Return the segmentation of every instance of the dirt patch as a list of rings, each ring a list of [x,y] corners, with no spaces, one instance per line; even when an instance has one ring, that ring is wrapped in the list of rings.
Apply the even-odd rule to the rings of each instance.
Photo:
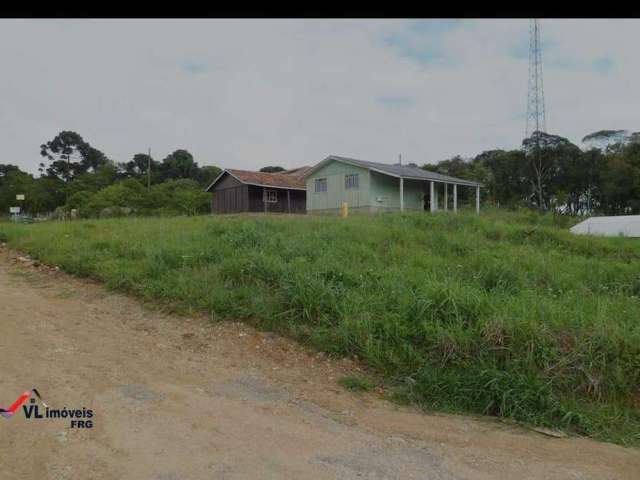
[[[0,308],[2,323],[0,346],[3,370],[0,380],[0,403],[5,407],[27,388],[38,387],[49,407],[85,407],[95,410],[94,429],[69,429],[69,423],[57,420],[27,420],[21,411],[10,419],[1,419],[0,458],[3,478],[48,479],[240,479],[253,478],[384,479],[391,478],[424,479],[635,479],[640,468],[639,450],[575,438],[555,438],[485,419],[445,415],[429,415],[385,401],[376,391],[353,395],[335,384],[340,376],[361,374],[358,365],[348,360],[333,360],[276,335],[257,331],[239,322],[210,323],[206,318],[179,317],[161,314],[128,297],[108,292],[94,282],[75,279],[4,250],[0,252]]]

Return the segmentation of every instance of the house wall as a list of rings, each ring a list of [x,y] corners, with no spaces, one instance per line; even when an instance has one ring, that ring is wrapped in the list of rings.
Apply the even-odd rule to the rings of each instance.
[[[369,179],[370,173],[367,169],[335,161],[332,161],[310,176],[306,178],[307,193],[306,198],[306,207],[307,211],[328,211],[340,209],[342,202],[348,202],[350,208],[369,208],[371,204],[370,200],[369,185]],[[358,188],[345,189],[345,174],[359,174],[358,184]],[[327,178],[327,192],[315,192],[315,179]]]
[[[372,171],[370,174],[370,203],[372,211],[400,210],[400,179]],[[409,210],[413,209],[418,210],[423,210],[424,206],[424,196],[428,189],[428,182],[405,179],[403,187],[404,195],[404,209]]]
[[[238,213],[248,211],[248,186],[240,182],[229,174],[225,174],[216,184],[212,189],[211,209],[212,213],[222,214],[227,213]]]
[[[263,187],[244,184],[227,173],[216,184],[211,190],[212,195],[211,206],[212,213],[218,214],[252,212],[265,212],[265,203],[263,199]],[[306,213],[306,192],[302,190],[289,190],[285,188],[265,187],[264,188],[277,191],[277,202],[273,203],[267,202],[267,212],[282,213],[288,213],[290,208],[290,213]],[[289,201],[287,195],[287,190],[289,194]]]
[[[389,176],[357,166],[350,165],[337,161],[332,161],[314,173],[306,179],[307,191],[307,211],[322,211],[331,212],[340,209],[342,202],[347,202],[350,210],[374,212],[381,211],[396,211],[400,209],[399,178]],[[404,179],[404,210],[424,210],[424,194],[428,194],[429,182]],[[345,189],[345,175],[359,173],[359,187],[355,189]],[[327,192],[315,192],[315,180],[321,178],[327,178]]]
[[[277,193],[277,203],[266,203],[266,212],[277,213],[289,213],[289,205],[290,207],[290,213],[305,213],[306,209],[306,192],[299,190],[290,190],[282,188],[264,187],[268,190],[275,190]],[[263,200],[263,187],[248,185],[249,212],[265,212],[265,203]],[[289,192],[289,201],[286,193]]]

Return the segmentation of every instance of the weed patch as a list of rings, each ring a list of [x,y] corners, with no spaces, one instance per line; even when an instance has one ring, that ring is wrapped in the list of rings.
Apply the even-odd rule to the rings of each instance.
[[[640,245],[630,239],[574,237],[565,228],[572,220],[529,212],[484,211],[482,215],[460,212],[456,215],[412,213],[393,215],[337,217],[193,217],[112,219],[20,225],[0,224],[0,240],[73,274],[101,279],[111,289],[128,292],[180,312],[204,312],[214,319],[245,319],[262,328],[284,332],[333,356],[357,356],[389,385],[398,400],[418,404],[428,409],[486,414],[628,444],[640,444],[640,416],[638,405],[640,377]],[[371,387],[364,378],[340,379],[346,389],[365,390]]]
[[[344,376],[339,379],[338,383],[346,389],[355,392],[364,392],[369,391],[373,389],[374,385],[371,381],[364,377],[354,376]]]

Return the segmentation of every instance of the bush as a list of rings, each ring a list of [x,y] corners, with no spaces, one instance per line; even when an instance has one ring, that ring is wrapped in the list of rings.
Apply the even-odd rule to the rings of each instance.
[[[81,217],[87,218],[92,217],[110,218],[135,214],[168,216],[179,215],[192,215],[208,212],[209,206],[210,194],[203,192],[198,183],[192,180],[184,179],[167,181],[147,188],[135,179],[126,179],[95,192],[85,190],[77,192],[70,196],[61,211],[67,213],[74,209],[78,211]]]

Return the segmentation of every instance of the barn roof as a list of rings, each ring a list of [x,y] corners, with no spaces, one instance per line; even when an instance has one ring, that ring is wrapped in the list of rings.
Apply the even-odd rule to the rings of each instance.
[[[331,155],[314,167],[306,172],[304,176],[308,176],[318,169],[331,161],[336,161],[358,166],[387,175],[400,178],[422,180],[429,180],[447,183],[455,183],[460,185],[475,186],[482,186],[481,183],[466,179],[462,179],[425,170],[421,168],[407,165],[391,164],[386,164],[344,157]]]
[[[249,185],[268,187],[281,188],[300,190],[306,190],[306,186],[303,177],[295,174],[258,172],[233,169],[225,169],[204,191],[209,191],[225,174],[229,174],[242,183]]]

